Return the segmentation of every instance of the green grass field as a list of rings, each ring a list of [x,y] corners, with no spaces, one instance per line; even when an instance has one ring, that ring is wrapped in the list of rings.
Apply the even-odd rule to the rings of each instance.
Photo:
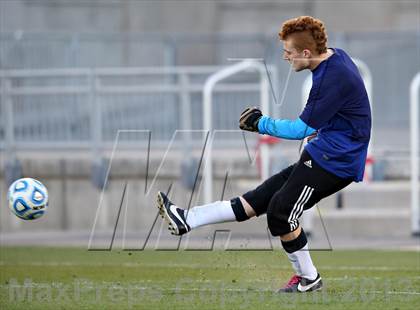
[[[281,295],[274,293],[275,289],[285,282],[293,273],[285,254],[278,251],[217,251],[207,252],[189,251],[89,252],[83,249],[65,248],[52,248],[2,247],[0,254],[0,309],[295,309],[420,309],[420,252],[379,251],[347,251],[313,252],[312,256],[324,280],[325,289],[321,292]]]

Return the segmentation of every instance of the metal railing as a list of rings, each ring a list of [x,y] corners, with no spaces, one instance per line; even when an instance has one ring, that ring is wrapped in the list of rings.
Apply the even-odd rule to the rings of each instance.
[[[203,67],[168,67],[73,69],[14,70],[0,70],[1,94],[0,112],[2,119],[0,130],[0,148],[12,153],[17,150],[36,149],[92,149],[95,153],[111,145],[118,129],[143,129],[152,130],[155,145],[165,145],[176,129],[203,129],[202,110],[202,90],[207,77],[221,69],[221,67],[205,66]],[[222,129],[236,129],[237,114],[247,106],[259,101],[259,76],[254,72],[245,72],[238,77],[215,87],[215,114],[213,128]]]
[[[269,64],[274,64],[279,74],[279,84],[274,83],[275,90],[280,94],[283,87],[282,81],[286,80],[288,66],[281,59],[281,50],[276,33],[268,34],[242,35],[236,34],[190,35],[172,34],[168,35],[150,34],[119,34],[103,33],[89,34],[67,33],[35,33],[16,31],[18,32],[0,32],[0,69],[16,69],[109,67],[168,66],[180,66],[201,64],[212,65],[225,65],[228,58],[264,58]],[[385,157],[397,157],[407,161],[409,157],[409,139],[402,139],[398,137],[409,137],[409,95],[406,89],[417,69],[411,64],[419,62],[419,32],[403,32],[398,34],[385,32],[363,33],[329,33],[329,45],[342,48],[354,57],[362,59],[368,64],[374,81],[382,81],[373,86],[375,94],[375,102],[380,103],[381,109],[374,110],[375,122],[375,153]],[[74,116],[83,112],[73,108],[77,101],[86,101],[85,95],[75,96],[67,94],[69,111],[74,113],[73,118],[60,122],[66,126],[73,127],[72,131],[64,132],[57,121],[54,130],[48,130],[52,140],[69,139],[79,129],[79,141],[86,143],[86,132],[90,125],[87,120],[80,125]],[[300,97],[300,91],[303,80],[302,76],[293,75],[288,87],[286,103],[281,109],[276,107],[272,112],[278,117],[277,111],[286,116],[295,115],[298,111],[292,106]],[[165,93],[153,98],[147,98],[146,93],[140,100],[158,103],[176,95]],[[199,92],[192,95],[192,105],[201,100],[201,96]],[[198,124],[202,117],[191,120],[196,129],[200,128]],[[114,132],[105,130],[104,135],[107,139]],[[0,127],[0,141],[5,134]],[[192,110],[195,115],[201,114],[201,110]],[[380,55],[371,52],[381,48]],[[411,59],[411,62],[401,62],[400,59]],[[135,127],[135,121],[131,119],[129,123]],[[44,101],[44,106],[53,103]],[[4,113],[0,104],[0,114]],[[102,52],[106,46],[106,53]]]

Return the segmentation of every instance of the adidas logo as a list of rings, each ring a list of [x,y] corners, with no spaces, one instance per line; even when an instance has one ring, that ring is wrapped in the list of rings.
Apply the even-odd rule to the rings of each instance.
[[[312,168],[312,161],[310,160],[306,161],[304,163],[307,167]]]

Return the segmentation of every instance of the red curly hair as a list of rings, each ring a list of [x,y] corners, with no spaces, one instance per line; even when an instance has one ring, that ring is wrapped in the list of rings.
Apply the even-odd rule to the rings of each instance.
[[[283,23],[281,31],[279,32],[279,36],[281,40],[286,40],[289,36],[293,36],[295,48],[302,52],[304,49],[308,49],[319,54],[325,53],[327,50],[327,36],[325,27],[322,21],[318,19],[314,18],[310,16],[301,16],[296,18],[290,19]]]

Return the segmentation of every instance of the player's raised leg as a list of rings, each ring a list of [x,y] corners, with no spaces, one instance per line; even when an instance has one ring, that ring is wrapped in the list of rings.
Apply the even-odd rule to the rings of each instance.
[[[244,221],[256,215],[256,214],[252,207],[245,201],[243,197],[237,197],[229,201],[218,201],[208,204],[194,207],[189,210],[181,208],[173,204],[164,193],[158,191],[158,206],[160,214],[168,224],[172,234],[177,235],[181,235],[186,233],[193,229],[201,226],[219,223],[237,221]]]
[[[177,235],[181,235],[188,232],[192,229],[202,226],[219,223],[236,221],[241,222],[266,213],[271,198],[278,189],[282,187],[287,180],[295,165],[292,165],[279,173],[269,178],[255,189],[247,192],[243,195],[227,201],[218,201],[208,204],[194,207],[189,210],[176,205],[169,200],[164,193],[160,192],[158,194],[157,204],[161,215],[169,225],[172,234]]]

